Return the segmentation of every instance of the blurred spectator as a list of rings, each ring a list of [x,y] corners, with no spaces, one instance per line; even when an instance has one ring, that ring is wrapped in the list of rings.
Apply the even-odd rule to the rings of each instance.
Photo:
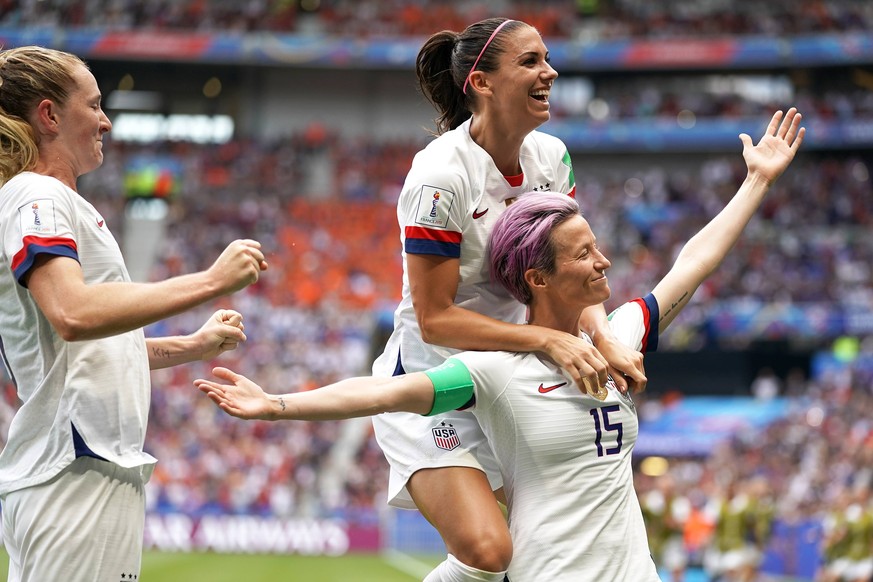
[[[765,367],[760,370],[755,378],[752,382],[750,389],[753,396],[760,400],[770,400],[779,395],[781,391],[781,382],[771,367]]]

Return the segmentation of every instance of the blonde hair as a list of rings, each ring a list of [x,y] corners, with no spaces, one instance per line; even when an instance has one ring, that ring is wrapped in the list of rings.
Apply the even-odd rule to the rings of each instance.
[[[21,172],[34,169],[39,157],[38,145],[35,132],[28,119],[41,100],[48,99],[60,105],[64,104],[75,85],[74,72],[78,66],[88,66],[78,57],[69,53],[37,46],[24,46],[0,52],[0,183],[4,183]]]

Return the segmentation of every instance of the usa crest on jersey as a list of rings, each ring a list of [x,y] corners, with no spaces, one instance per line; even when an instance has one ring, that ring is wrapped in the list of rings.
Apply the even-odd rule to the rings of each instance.
[[[450,451],[456,448],[460,445],[460,438],[455,428],[450,424],[443,423],[432,429],[432,432],[435,444],[438,448]]]

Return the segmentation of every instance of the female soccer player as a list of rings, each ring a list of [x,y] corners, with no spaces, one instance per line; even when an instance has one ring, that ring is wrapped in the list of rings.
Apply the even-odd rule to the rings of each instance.
[[[233,241],[208,270],[151,284],[131,283],[119,248],[101,214],[77,190],[77,177],[97,169],[103,161],[102,139],[112,127],[103,110],[97,82],[83,61],[72,54],[38,47],[21,47],[0,52],[0,294],[0,353],[23,403],[12,420],[6,444],[0,455],[0,499],[2,503],[3,539],[9,554],[9,581],[113,582],[139,574],[145,513],[144,488],[156,460],[143,450],[150,396],[149,370],[217,356],[245,339],[240,313],[220,309],[201,329],[190,336],[146,339],[141,327],[251,285],[267,266],[257,241]]]
[[[225,368],[215,368],[214,375],[229,384],[200,379],[194,384],[229,414],[243,418],[321,420],[403,411],[428,418],[467,407],[481,426],[496,455],[505,487],[514,552],[508,575],[513,582],[548,580],[627,580],[651,582],[659,579],[650,555],[641,510],[633,487],[631,457],[639,428],[632,396],[617,389],[611,379],[604,394],[580,391],[570,375],[541,354],[506,350],[459,352],[437,367],[392,378],[352,378],[309,393],[268,395],[255,383]],[[599,250],[596,239],[573,199],[558,194],[528,193],[503,211],[490,236],[490,268],[501,287],[529,308],[529,324],[589,339],[579,328],[581,312],[608,299],[610,292],[605,272],[611,264]],[[762,201],[770,186],[784,172],[802,143],[805,130],[799,127],[801,116],[792,108],[785,117],[777,111],[757,146],[746,133],[741,135],[748,176],[730,203],[684,246],[671,270],[651,293],[624,304],[609,316],[612,332],[626,345],[639,351],[656,350],[658,337],[686,305],[700,284],[723,260]],[[436,437],[452,441],[451,421],[442,421]]]
[[[568,150],[560,140],[535,130],[549,119],[549,93],[558,73],[550,66],[548,51],[536,29],[520,21],[496,18],[474,23],[460,33],[445,31],[430,36],[418,54],[416,70],[420,90],[438,109],[437,138],[416,155],[398,201],[404,275],[401,301],[394,315],[394,329],[382,354],[373,365],[374,376],[391,376],[431,369],[459,350],[503,350],[538,353],[559,365],[576,382],[594,392],[606,383],[608,361],[623,374],[614,374],[622,384],[626,373],[635,391],[646,384],[641,355],[618,342],[608,327],[603,306],[595,305],[583,312],[581,326],[595,341],[593,345],[568,332],[524,324],[525,307],[489,279],[485,248],[491,229],[512,199],[527,191],[552,191],[575,197],[575,183]],[[430,417],[401,413],[374,418],[375,435],[390,465],[388,498],[391,505],[420,510],[441,534],[452,559],[438,567],[427,582],[446,580],[501,581],[513,551],[506,522],[492,492],[501,488],[500,474],[481,429],[470,412],[457,412]],[[451,439],[441,439],[434,431],[450,425]]]

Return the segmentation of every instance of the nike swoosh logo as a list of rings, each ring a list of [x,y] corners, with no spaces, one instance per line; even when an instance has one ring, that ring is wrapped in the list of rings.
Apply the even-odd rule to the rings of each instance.
[[[104,220],[98,220],[97,223],[98,227],[102,228],[103,224],[104,224]]]
[[[558,384],[552,386],[546,387],[541,383],[538,388],[539,393],[545,394],[563,386],[567,385],[567,381],[562,383]]]
[[[489,209],[487,207],[486,209],[480,212],[478,209],[473,212],[472,216],[474,220],[480,218],[487,213]]]

